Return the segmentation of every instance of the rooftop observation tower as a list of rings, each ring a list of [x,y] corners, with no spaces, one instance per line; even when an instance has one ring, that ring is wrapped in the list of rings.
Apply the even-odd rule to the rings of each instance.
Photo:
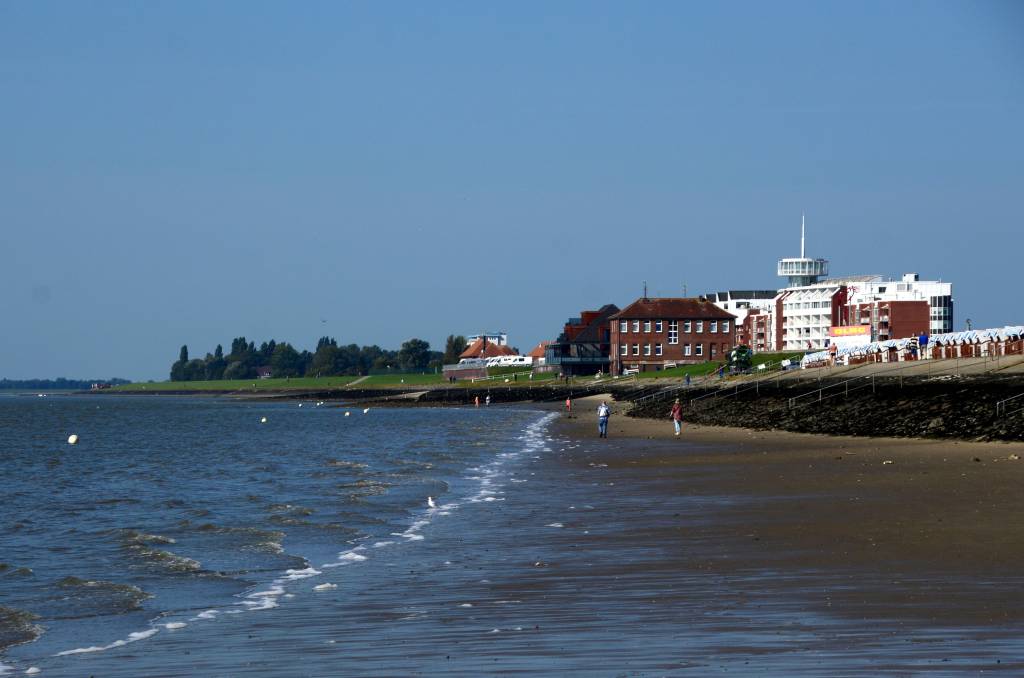
[[[828,261],[824,259],[813,259],[805,257],[805,220],[802,214],[801,227],[801,252],[799,258],[784,258],[778,261],[777,275],[781,277],[788,277],[787,287],[798,287],[815,284],[819,279],[828,275]]]

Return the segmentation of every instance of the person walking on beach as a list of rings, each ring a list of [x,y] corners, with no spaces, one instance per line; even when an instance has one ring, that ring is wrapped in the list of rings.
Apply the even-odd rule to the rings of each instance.
[[[686,387],[690,387],[691,383],[691,376],[688,372],[685,376],[685,383]]]
[[[571,415],[572,405],[571,397],[567,397],[565,403],[566,411],[567,409],[567,414]]]
[[[678,436],[681,434],[682,422],[682,409],[679,398],[676,398],[672,407],[670,413],[675,429],[675,435]]]
[[[602,401],[597,410],[598,417],[599,437],[603,438],[607,438],[607,427],[610,414],[610,409],[606,403],[607,402]]]

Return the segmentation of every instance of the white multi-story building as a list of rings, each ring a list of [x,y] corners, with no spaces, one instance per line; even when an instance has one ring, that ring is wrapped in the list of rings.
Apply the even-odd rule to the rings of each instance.
[[[826,281],[808,286],[787,288],[780,291],[775,301],[778,312],[775,319],[776,341],[775,350],[819,350],[825,348],[825,343],[829,336],[829,329],[833,326],[841,324],[842,309],[846,301],[846,287],[842,281]]]
[[[489,343],[495,344],[499,346],[504,346],[508,344],[507,333],[503,332],[494,332],[492,333],[483,333],[470,335],[466,337],[467,345],[471,345],[476,341],[483,338]]]

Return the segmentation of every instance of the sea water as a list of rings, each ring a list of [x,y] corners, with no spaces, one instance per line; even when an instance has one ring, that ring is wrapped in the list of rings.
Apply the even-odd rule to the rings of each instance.
[[[367,587],[377,587],[376,611],[396,624],[424,613],[410,604],[403,580],[423,564],[432,524],[442,521],[472,526],[472,512],[504,500],[520,459],[543,449],[548,414],[513,409],[364,409],[294,402],[100,395],[0,398],[0,672],[38,668],[47,675],[192,675],[210,670],[242,670],[267,651],[256,643],[233,644],[257,631],[261,640],[299,647],[318,626],[344,635],[347,617],[368,612],[346,604]],[[302,651],[281,648],[274,661],[299,662]],[[80,436],[78,445],[66,444],[71,432]]]

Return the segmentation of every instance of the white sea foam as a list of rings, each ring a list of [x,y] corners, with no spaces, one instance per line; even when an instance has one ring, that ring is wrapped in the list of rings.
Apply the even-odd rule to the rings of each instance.
[[[93,646],[82,648],[78,648],[57,653],[55,656],[63,656],[75,654],[98,652],[124,646],[124,645],[148,638],[157,633],[160,629],[152,628],[145,631],[130,633],[127,639],[118,640],[104,646]]]
[[[276,582],[268,589],[261,591],[257,591],[247,594],[245,599],[239,604],[247,606],[248,611],[256,611],[276,608],[278,605],[277,598],[285,593],[285,589]]]
[[[28,668],[25,672],[26,675],[32,675],[39,674],[42,670],[37,667],[32,667]]]
[[[299,570],[295,569],[290,569],[285,571],[285,576],[280,579],[280,581],[291,581],[303,579],[319,575],[321,572],[312,567]]]
[[[169,630],[174,630],[184,628],[188,625],[182,622],[172,622],[170,623],[164,624],[164,627]]]
[[[373,548],[382,548],[391,545],[395,543],[394,541],[379,541],[373,544]]]
[[[191,619],[191,621],[203,620],[207,620],[215,618],[221,612],[216,609],[211,609],[200,613]]]
[[[468,603],[464,603],[460,605],[459,606],[459,607],[466,608],[472,608],[473,606],[472,604]]]
[[[14,666],[7,665],[0,663],[0,676],[5,675],[13,671],[14,671]]]
[[[276,597],[281,595],[284,593],[284,589],[279,586],[273,586],[269,589],[264,591],[258,591],[247,594],[246,598],[252,599],[255,598]]]
[[[340,567],[367,560],[368,557],[356,552],[356,551],[365,549],[361,546],[354,549],[340,553],[338,557],[338,562],[322,564],[320,568],[327,569]]]
[[[337,588],[337,584],[331,583],[325,583],[314,586],[313,589],[315,591],[325,591],[335,589]]]
[[[546,527],[559,528],[563,528],[564,526],[563,524],[558,522],[554,522],[554,523],[547,524]]]

